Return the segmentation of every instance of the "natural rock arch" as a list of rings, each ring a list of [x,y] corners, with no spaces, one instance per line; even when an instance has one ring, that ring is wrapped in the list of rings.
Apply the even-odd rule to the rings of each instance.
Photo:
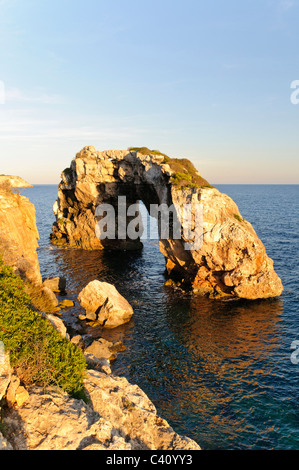
[[[161,153],[144,148],[117,151],[113,150],[99,152],[92,146],[87,146],[80,151],[73,160],[70,167],[62,172],[62,180],[59,185],[58,198],[53,207],[56,218],[51,236],[52,243],[87,249],[140,249],[142,245],[139,238],[135,239],[117,237],[119,226],[116,226],[116,240],[100,240],[96,234],[96,228],[98,221],[96,210],[101,204],[109,204],[115,209],[117,221],[121,220],[119,213],[141,199],[149,211],[151,204],[181,207],[187,204],[197,207],[200,203],[202,210],[202,244],[198,249],[187,250],[184,222],[179,225],[181,237],[174,239],[172,232],[168,238],[160,237],[159,247],[166,260],[166,268],[169,276],[181,280],[196,292],[213,297],[231,296],[252,299],[273,297],[280,295],[283,289],[281,281],[273,269],[273,261],[267,256],[265,248],[250,223],[243,219],[235,203],[229,197],[210,185],[197,171],[188,159],[172,159]],[[126,207],[119,206],[119,196],[125,201]],[[126,221],[127,226],[135,216],[132,215]],[[190,235],[194,236],[194,225]]]

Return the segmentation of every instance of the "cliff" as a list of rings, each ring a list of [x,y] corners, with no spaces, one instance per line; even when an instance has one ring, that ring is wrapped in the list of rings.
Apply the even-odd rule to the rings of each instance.
[[[37,251],[39,235],[36,224],[35,208],[28,198],[12,192],[6,184],[0,187],[0,256],[5,264],[13,267],[15,271],[25,283],[34,303],[37,308],[41,307],[50,312],[54,311],[58,303],[54,294],[48,289],[43,286]]]
[[[159,213],[153,214],[151,210],[153,206],[172,208],[173,212],[167,227],[171,232],[165,235],[160,217],[159,221],[160,249],[165,256],[167,273],[170,277],[181,282],[188,288],[192,288],[194,292],[212,297],[237,297],[249,299],[267,298],[278,296],[282,293],[283,286],[273,267],[273,261],[267,256],[265,248],[251,224],[242,217],[236,204],[226,195],[221,193],[207,182],[187,159],[173,159],[157,151],[151,151],[145,148],[141,149],[98,151],[92,146],[87,146],[78,153],[69,167],[62,172],[62,180],[59,185],[58,198],[53,207],[56,217],[51,236],[52,243],[87,249],[141,249],[140,233],[132,237],[127,231],[134,221],[134,213],[128,208],[141,200],[151,214],[159,218]],[[105,238],[101,207],[107,208],[111,206],[115,215],[115,233]],[[191,207],[189,220],[188,213],[179,213],[182,207]],[[127,214],[125,223],[122,216],[124,212]]]
[[[3,190],[0,186],[0,252],[4,262],[9,265],[15,267],[18,273],[25,280],[38,284],[42,283],[38,258],[36,250],[38,246],[38,242],[39,234],[36,226],[35,209],[34,205],[25,197],[7,190]]]

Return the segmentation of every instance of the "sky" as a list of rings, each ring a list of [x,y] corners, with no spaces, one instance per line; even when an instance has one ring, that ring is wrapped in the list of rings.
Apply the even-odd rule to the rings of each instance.
[[[61,172],[85,145],[94,145],[97,150],[126,149],[131,146],[144,146],[161,151],[172,157],[190,159],[210,183],[299,184],[298,132],[299,128],[299,88],[292,89],[291,84],[299,79],[299,0],[50,0],[0,0],[0,173],[20,176],[34,184],[59,184]]]

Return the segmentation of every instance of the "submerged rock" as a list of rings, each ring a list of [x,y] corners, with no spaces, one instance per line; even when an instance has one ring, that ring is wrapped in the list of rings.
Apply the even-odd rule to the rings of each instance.
[[[101,282],[97,280],[92,281],[79,293],[78,298],[80,305],[86,310],[88,318],[99,323],[106,328],[113,328],[123,324],[129,321],[133,314],[133,309],[126,299],[121,295],[113,285],[105,282]]]
[[[159,223],[160,250],[165,257],[167,273],[172,279],[183,280],[186,286],[201,294],[216,298],[225,296],[255,299],[279,296],[283,290],[281,281],[274,270],[273,261],[268,257],[264,246],[250,223],[243,218],[233,200],[210,185],[200,175],[189,160],[183,159],[172,159],[155,151],[146,149],[114,150],[99,152],[92,146],[87,146],[78,153],[68,169],[63,171],[57,199],[53,208],[56,217],[51,236],[52,243],[87,249],[138,249],[142,248],[139,226],[127,208],[141,200],[150,212],[152,204],[158,206],[156,214],[150,213],[158,219],[161,207],[172,208],[173,212],[168,224],[170,231],[166,236]],[[115,237],[103,238],[104,230],[100,223],[104,219],[98,209],[104,204],[112,206],[111,217],[115,214]],[[128,235],[128,230],[134,223],[138,229],[135,238]],[[187,205],[191,207],[190,218],[181,213],[181,208]],[[127,216],[124,224],[120,217],[124,212]],[[179,234],[174,234],[175,224]],[[200,220],[195,219],[198,211]]]
[[[69,299],[64,299],[60,302],[59,307],[64,308],[69,308],[74,306],[74,301],[73,301]]]

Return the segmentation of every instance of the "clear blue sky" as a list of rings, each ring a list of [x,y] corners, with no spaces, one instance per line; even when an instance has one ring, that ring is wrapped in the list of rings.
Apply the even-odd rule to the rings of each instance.
[[[84,145],[94,145],[98,150],[127,148],[131,146],[145,146],[162,151],[170,156],[190,158],[210,183],[299,183],[298,135],[299,131],[299,106],[291,103],[291,82],[299,79],[299,0],[104,0],[0,0],[0,80],[5,89],[5,103],[0,99],[0,173],[19,175],[33,183],[58,183],[62,171]]]

